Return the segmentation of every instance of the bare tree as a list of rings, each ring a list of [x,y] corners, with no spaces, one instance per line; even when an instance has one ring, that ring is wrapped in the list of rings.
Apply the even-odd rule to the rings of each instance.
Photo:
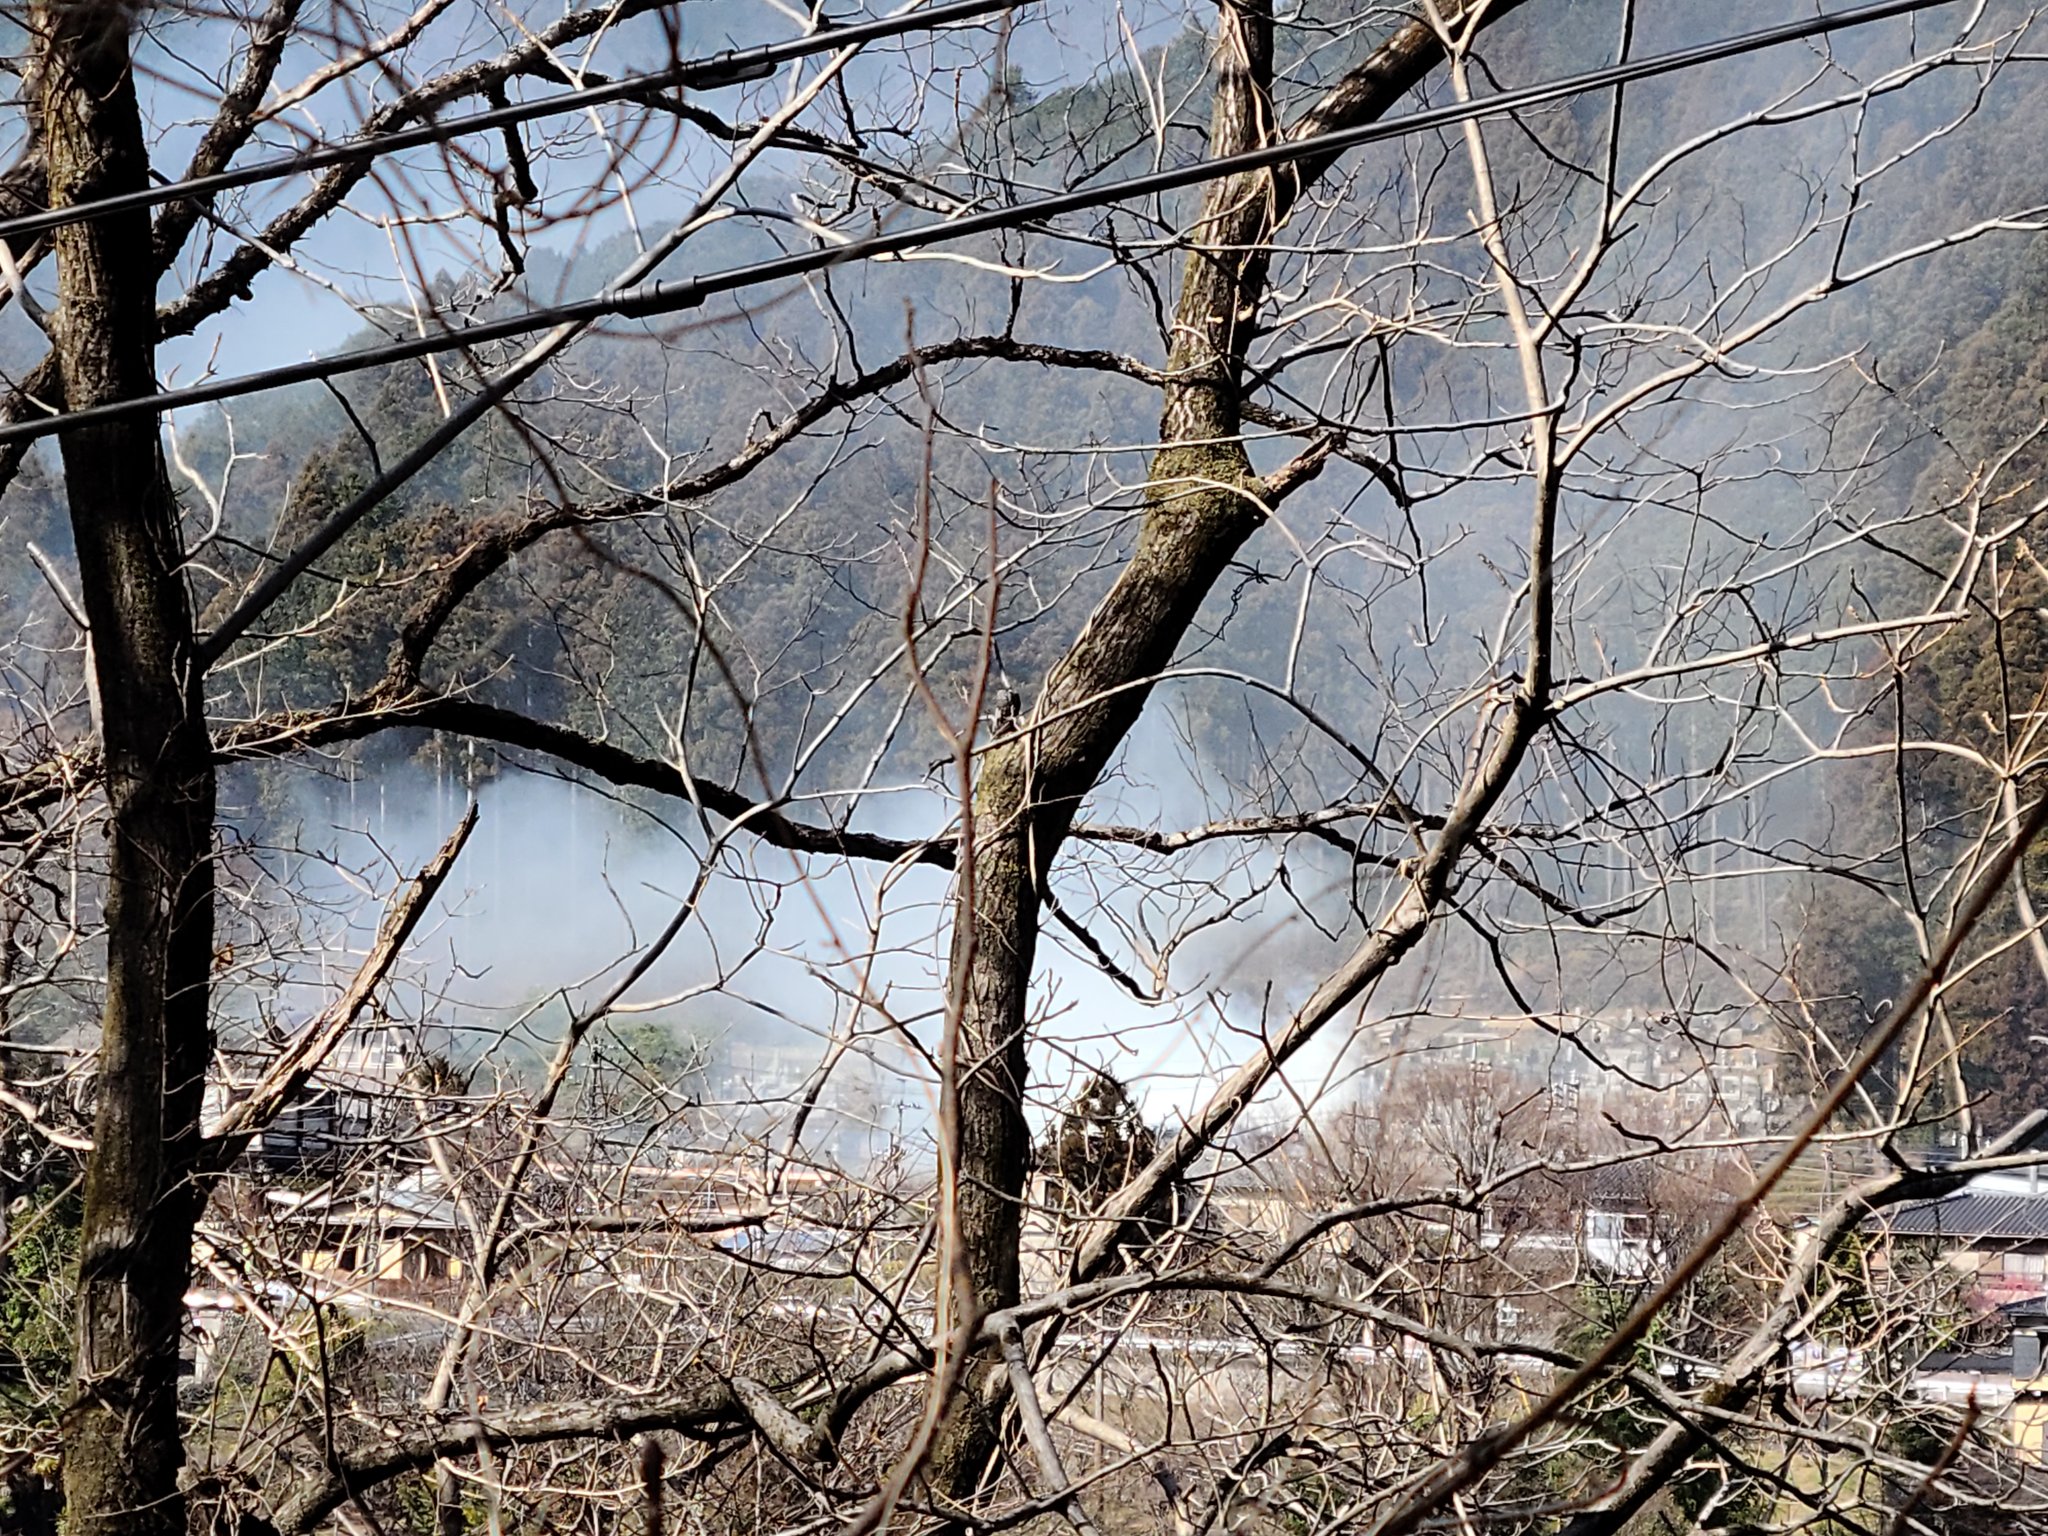
[[[153,422],[138,420],[67,433],[61,442],[91,666],[109,851],[104,892],[107,982],[101,1020],[99,1089],[80,1243],[77,1387],[66,1432],[64,1494],[73,1519],[106,1519],[113,1530],[179,1531],[185,1523],[176,1492],[182,1442],[175,1401],[177,1342],[199,1201],[199,1104],[209,1059],[208,980],[212,964],[214,776],[178,514]],[[60,208],[144,186],[149,168],[122,10],[64,8],[34,11],[28,22],[42,44],[34,67],[39,143],[50,205]],[[69,410],[148,394],[155,388],[155,260],[144,212],[63,226],[53,239],[60,287],[51,348],[59,402]],[[283,29],[264,39],[274,58]]]
[[[615,77],[695,52],[688,13],[640,3],[521,18],[450,3],[305,17],[286,0],[250,16],[35,9],[9,205],[51,214],[1,231],[20,367],[2,413],[23,622],[7,654],[5,1092],[43,1193],[80,1174],[74,1381],[22,1408],[8,1453],[62,1458],[67,1523],[121,1531],[578,1525],[638,1514],[707,1531],[890,1524],[1414,1529],[1476,1517],[1533,1531],[2040,1517],[2008,1423],[1923,1402],[1921,1360],[1885,1341],[1983,1326],[1941,1268],[1869,1235],[1882,1212],[2032,1159],[2018,1103],[1983,1103],[1984,979],[2043,954],[2025,852],[2037,825],[2033,430],[2009,419],[1969,444],[1942,415],[1943,343],[1996,318],[1960,297],[1891,346],[1936,280],[1993,288],[2047,221],[2002,125],[2039,105],[2027,12],[1995,6],[1748,44],[1504,108],[1487,94],[1698,40],[1679,19],[1502,1],[1291,13],[1225,0],[1203,40],[1119,12],[1112,60],[1030,15],[855,45],[808,17],[802,56],[720,64],[738,102]],[[620,851],[613,946],[478,1002],[486,932],[443,917],[492,838],[545,866],[556,850],[493,808],[563,778],[659,858]],[[153,402],[181,339],[281,312],[287,279],[399,346],[404,359],[203,417]],[[1028,1175],[1068,1069],[1133,1085],[1099,1167],[1086,1134],[1045,1206]],[[424,848],[347,858],[318,833],[328,795],[433,783]],[[1831,973],[1789,936],[1846,879],[1900,915],[1906,940]],[[187,139],[186,183],[286,148],[349,151],[237,187],[151,189]],[[861,237],[974,218],[975,238],[861,261]],[[684,246],[726,298],[649,287]],[[1363,151],[1364,132],[1418,96],[1443,110]],[[1030,208],[1158,168],[1177,184]],[[1906,771],[1927,756],[1983,774],[1974,790]],[[747,287],[744,268],[786,251],[802,273]],[[542,888],[527,948],[572,916]]]

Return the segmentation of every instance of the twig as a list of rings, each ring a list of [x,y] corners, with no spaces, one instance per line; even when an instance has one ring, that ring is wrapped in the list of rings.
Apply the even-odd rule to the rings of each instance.
[[[326,1060],[383,981],[450,872],[477,821],[477,807],[473,802],[452,834],[414,880],[390,903],[376,939],[348,987],[270,1068],[248,1097],[228,1107],[205,1133],[207,1147],[201,1164],[217,1172],[232,1163],[254,1136],[296,1097]]]

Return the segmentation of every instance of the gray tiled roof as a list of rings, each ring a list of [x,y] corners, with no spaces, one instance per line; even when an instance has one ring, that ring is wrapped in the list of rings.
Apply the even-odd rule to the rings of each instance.
[[[1949,1371],[1973,1373],[2011,1375],[2013,1368],[2013,1359],[2010,1353],[1997,1354],[1982,1352],[1937,1351],[1924,1356],[1918,1369],[1929,1372]]]
[[[1890,1231],[1899,1235],[1971,1239],[2048,1240],[2048,1196],[1989,1194],[1964,1192],[1947,1198],[1904,1207],[1889,1218]]]

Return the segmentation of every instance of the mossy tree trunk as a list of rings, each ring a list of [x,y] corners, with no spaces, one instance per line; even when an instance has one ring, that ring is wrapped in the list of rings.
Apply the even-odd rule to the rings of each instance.
[[[203,717],[179,519],[151,417],[69,429],[59,438],[84,605],[106,792],[106,976],[93,1147],[88,1156],[80,1260],[75,1396],[63,1419],[66,1529],[96,1536],[168,1536],[185,1531],[176,1389],[182,1311],[201,1196],[194,1181],[203,1078],[210,1055],[208,992],[212,945],[213,764]],[[130,59],[133,10],[101,0],[43,0],[33,18],[50,202],[57,207],[144,187],[149,163]],[[148,215],[140,210],[61,228],[55,236],[60,302],[52,325],[65,405],[72,410],[153,392],[156,273]]]

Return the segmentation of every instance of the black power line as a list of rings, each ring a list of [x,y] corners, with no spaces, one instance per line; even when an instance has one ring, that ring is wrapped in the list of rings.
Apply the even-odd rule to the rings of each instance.
[[[43,233],[58,227],[183,200],[205,200],[220,192],[444,142],[454,137],[520,125],[533,120],[638,98],[651,91],[680,88],[709,89],[765,78],[782,63],[819,53],[978,18],[1013,7],[1019,0],[958,0],[951,5],[854,24],[826,27],[800,38],[716,55],[566,93],[430,123],[411,129],[369,135],[208,175],[155,186],[0,221],[0,242]]]
[[[710,297],[974,235],[1038,223],[1070,212],[1172,192],[1231,175],[1274,167],[1545,104],[1927,9],[1952,0],[1881,0],[1877,3],[1610,66],[1473,101],[1427,109],[1388,120],[1291,140],[1228,156],[849,242],[844,245],[789,254],[693,278],[655,282],[416,338],[0,426],[0,444],[42,438],[71,426],[160,413],[515,338],[564,323],[587,323],[607,318],[643,319],[691,310]]]

